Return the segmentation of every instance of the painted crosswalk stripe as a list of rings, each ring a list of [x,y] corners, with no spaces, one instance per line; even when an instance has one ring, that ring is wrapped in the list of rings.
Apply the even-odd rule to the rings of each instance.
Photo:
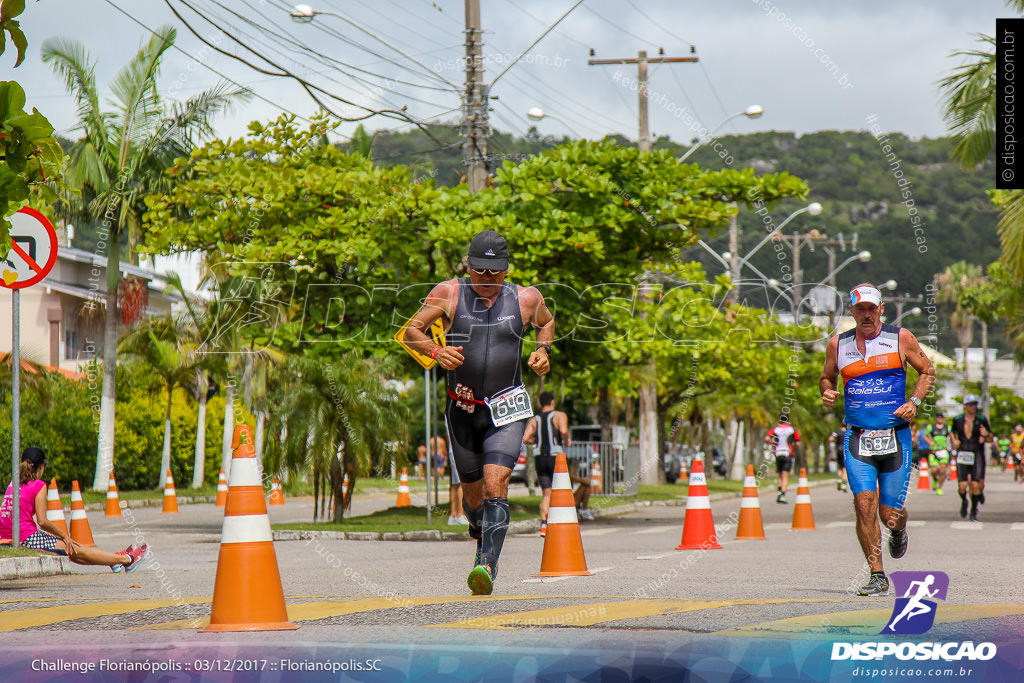
[[[609,528],[595,529],[584,529],[580,532],[582,536],[602,536],[610,534],[620,530],[620,529],[613,527],[607,527]]]
[[[964,530],[981,530],[983,527],[983,523],[977,522],[953,522],[949,525],[951,529]]]
[[[1010,527],[1011,531],[1024,531],[1024,523],[1018,522],[1016,523],[1012,523]]]
[[[135,613],[186,604],[193,604],[209,602],[209,598],[184,598],[180,600],[166,599],[158,599],[94,603],[59,606],[3,612],[3,618],[0,622],[0,631],[7,632],[22,629],[41,627],[72,620],[108,616],[127,613]]]

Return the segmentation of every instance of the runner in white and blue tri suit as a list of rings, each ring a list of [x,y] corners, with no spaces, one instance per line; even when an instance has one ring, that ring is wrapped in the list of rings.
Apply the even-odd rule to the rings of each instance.
[[[554,319],[538,289],[505,282],[509,260],[506,240],[494,231],[482,231],[473,238],[468,253],[468,277],[445,281],[434,287],[422,307],[409,322],[404,340],[409,346],[433,358],[446,370],[448,400],[445,413],[454,460],[463,488],[470,535],[478,540],[474,567],[467,580],[473,594],[490,594],[509,521],[508,488],[511,473],[521,448],[527,420],[534,415],[520,371],[523,336],[530,327],[536,330],[537,348],[531,353],[527,364],[540,376],[549,372],[549,354],[554,334]],[[446,331],[445,346],[436,345],[428,335],[433,322],[442,318]]]
[[[909,330],[881,322],[884,307],[879,290],[870,284],[861,284],[851,291],[849,310],[856,327],[831,339],[827,347],[825,363],[819,382],[823,405],[831,411],[839,395],[836,382],[839,375],[843,378],[845,421],[849,426],[844,437],[844,451],[850,488],[854,495],[857,536],[871,572],[868,583],[858,591],[861,596],[885,593],[889,587],[881,558],[881,534],[879,519],[890,529],[889,550],[893,558],[903,557],[908,547],[906,496],[913,459],[910,424],[915,419],[918,408],[934,382],[934,368]],[[906,399],[906,367],[908,363],[920,374],[910,399]]]

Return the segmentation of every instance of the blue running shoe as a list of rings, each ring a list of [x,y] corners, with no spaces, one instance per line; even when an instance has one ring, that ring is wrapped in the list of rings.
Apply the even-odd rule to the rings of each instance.
[[[134,572],[139,566],[148,554],[149,549],[147,544],[143,544],[140,546],[132,549],[128,556],[132,559],[131,563],[125,566],[125,570],[128,574]]]

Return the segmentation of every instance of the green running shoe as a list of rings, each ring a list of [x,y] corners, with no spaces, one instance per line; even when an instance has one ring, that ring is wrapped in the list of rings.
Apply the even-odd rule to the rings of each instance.
[[[467,581],[468,585],[471,590],[473,595],[491,595],[493,588],[494,572],[489,565],[482,564],[476,566],[470,573]]]

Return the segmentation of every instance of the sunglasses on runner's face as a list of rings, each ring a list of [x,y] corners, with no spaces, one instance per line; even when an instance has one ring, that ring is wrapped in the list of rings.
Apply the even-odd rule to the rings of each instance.
[[[480,276],[490,276],[492,277],[508,272],[505,270],[479,269],[469,268],[473,273]]]

